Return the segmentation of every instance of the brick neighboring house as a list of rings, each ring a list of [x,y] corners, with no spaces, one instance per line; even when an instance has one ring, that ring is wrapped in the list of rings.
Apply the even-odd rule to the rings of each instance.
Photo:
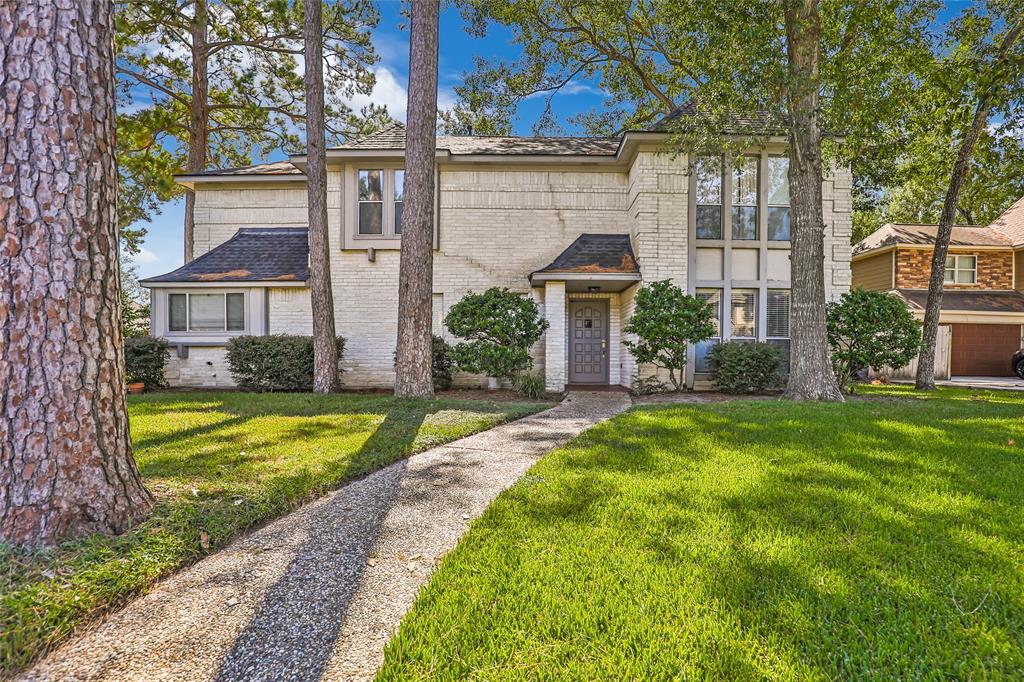
[[[957,226],[953,228],[946,273],[937,347],[936,376],[943,379],[958,376],[1013,376],[1011,357],[1021,346],[1024,317],[1024,202],[1023,197],[989,226]],[[918,319],[923,319],[937,225],[887,224],[854,246],[852,260],[852,285],[869,290],[892,291],[901,297]],[[896,376],[913,376],[916,362],[895,372]]]
[[[788,164],[782,137],[729,163],[718,157],[695,159],[693,173],[686,155],[675,155],[666,148],[668,134],[657,127],[609,138],[438,137],[433,328],[448,337],[442,322],[446,311],[467,293],[501,285],[535,298],[551,327],[534,350],[535,365],[550,391],[562,391],[568,383],[627,385],[652,368],[638,368],[622,343],[621,332],[641,283],[669,278],[717,306],[720,338],[693,348],[686,381],[691,385],[706,377],[705,351],[720,339],[760,339],[788,348],[790,270]],[[230,337],[243,334],[312,333],[307,276],[305,158],[300,155],[283,162],[179,176],[178,182],[195,191],[195,259],[176,271],[141,282],[152,290],[152,332],[174,345],[167,378],[175,386],[231,386],[223,348]],[[397,293],[403,190],[404,128],[397,126],[328,150],[328,205],[337,332],[347,338],[342,380],[347,387],[391,387],[397,322]],[[850,288],[851,173],[842,167],[828,174],[823,187],[826,228],[826,286],[831,300]],[[484,377],[459,375],[459,385],[483,385]]]

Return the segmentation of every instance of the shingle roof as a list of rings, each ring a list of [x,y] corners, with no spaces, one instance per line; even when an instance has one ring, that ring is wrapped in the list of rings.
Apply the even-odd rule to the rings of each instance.
[[[1008,209],[989,225],[989,228],[998,232],[1012,242],[1014,246],[1024,245],[1024,196],[1013,203]]]
[[[550,264],[535,273],[625,274],[638,275],[640,271],[633,252],[628,234],[582,234]]]
[[[305,281],[308,277],[308,240],[306,228],[241,228],[231,238],[173,272],[141,280],[142,284],[153,283],[292,281]]]
[[[259,164],[243,167],[216,169],[212,169],[196,173],[188,174],[198,176],[229,176],[252,175],[303,175],[303,172],[287,160],[278,162]]]
[[[853,255],[897,244],[922,245],[933,245],[936,237],[938,225],[887,224],[864,239],[853,247]],[[1013,244],[1007,237],[995,230],[983,227],[982,226],[953,226],[950,246],[1004,246],[1009,247]]]
[[[1008,313],[1024,313],[1024,294],[1016,291],[972,291],[950,290],[943,291],[941,310],[946,311],[1004,312]],[[894,292],[904,300],[912,310],[923,311],[927,301],[928,291],[915,289],[898,289]]]

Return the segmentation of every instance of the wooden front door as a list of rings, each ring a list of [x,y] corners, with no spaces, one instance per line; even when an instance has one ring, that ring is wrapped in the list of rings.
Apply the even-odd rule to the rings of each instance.
[[[608,384],[608,302],[604,300],[581,300],[570,302],[569,312],[570,320],[569,361],[569,382],[573,384]]]

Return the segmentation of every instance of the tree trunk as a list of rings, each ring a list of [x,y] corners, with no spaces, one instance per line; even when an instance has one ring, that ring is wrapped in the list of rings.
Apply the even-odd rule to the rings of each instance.
[[[0,531],[3,541],[37,548],[95,532],[117,533],[126,529],[152,504],[133,459],[126,414],[117,247],[113,32],[112,4],[101,0],[56,3],[45,0],[0,3],[0,79],[5,85],[0,107],[0,323]]]
[[[401,243],[395,395],[401,397],[429,397],[433,396],[431,339],[432,271],[434,220],[434,188],[437,100],[438,28],[439,3],[435,0],[424,0],[412,3],[410,66],[407,114],[405,187],[406,192]]]
[[[208,56],[207,49],[208,15],[207,0],[196,0],[193,19],[190,26],[192,66],[192,87],[188,127],[189,133],[187,168],[187,173],[197,173],[205,170],[207,160],[208,138]],[[184,223],[184,259],[186,263],[194,258],[194,223],[195,193],[187,189]]]
[[[819,71],[821,52],[821,24],[816,0],[790,0],[785,3],[785,18],[789,67],[791,78],[787,98],[790,127],[789,135],[790,161],[789,173],[792,219],[791,282],[791,351],[790,372],[785,397],[789,399],[843,401],[843,396],[832,368],[826,334],[824,268],[824,222],[822,200],[823,165],[818,110],[820,82]]]
[[[313,326],[314,365],[313,386],[314,393],[332,393],[339,389],[338,361],[330,263],[330,251],[327,218],[326,160],[325,155],[323,61],[322,52],[322,0],[306,0],[304,37],[307,153],[308,234],[310,257],[310,291]]]
[[[971,125],[962,141],[952,173],[938,227],[933,254],[922,334],[922,342],[915,379],[915,389],[920,390],[935,390],[935,357],[938,326],[942,303],[945,266],[960,193],[970,169],[974,148],[980,133],[986,125],[991,112],[991,93],[985,93],[980,97]],[[994,73],[998,73],[1008,51],[1019,37],[1024,26],[1018,24],[1008,32],[1001,44],[992,68]]]

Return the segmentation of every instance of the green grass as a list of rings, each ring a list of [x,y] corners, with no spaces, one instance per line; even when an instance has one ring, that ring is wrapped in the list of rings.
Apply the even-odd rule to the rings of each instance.
[[[135,529],[118,537],[96,537],[62,546],[59,550],[29,554],[0,548],[0,677],[21,667],[65,638],[78,625],[142,592],[157,579],[221,547],[242,530],[282,514],[352,478],[365,474],[410,454],[540,410],[545,404],[448,400],[400,400],[381,395],[247,394],[243,393],[165,394],[130,397],[129,410],[135,453],[145,483],[158,499],[152,514]]]
[[[842,405],[741,401],[704,405],[637,408],[586,433],[543,460],[495,502],[443,562],[390,643],[379,679],[991,679],[1024,677],[1024,395],[945,390],[916,399],[907,387],[864,388],[863,397]]]

